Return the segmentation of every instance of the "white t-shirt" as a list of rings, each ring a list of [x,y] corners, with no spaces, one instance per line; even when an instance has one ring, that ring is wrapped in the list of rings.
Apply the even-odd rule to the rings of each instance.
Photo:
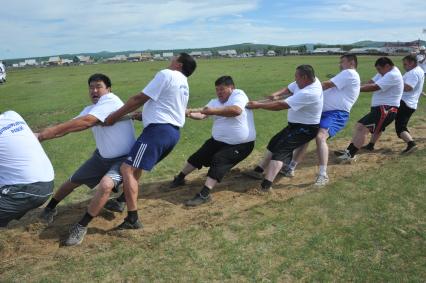
[[[418,63],[418,67],[419,65],[422,69],[425,74],[426,72],[426,60],[423,59],[425,59],[426,55],[426,54],[419,54],[416,56]],[[421,61],[424,60],[422,64],[421,62],[420,64],[420,60]]]
[[[13,111],[7,111],[0,115],[0,187],[5,185],[24,184],[29,184],[37,182],[51,182],[54,178],[54,171],[51,163],[38,140],[22,117],[17,113]]]
[[[0,62],[0,79],[2,79],[6,78],[6,72],[5,67],[2,62],[1,64]]]
[[[232,93],[226,102],[222,104],[217,98],[211,100],[206,106],[216,108],[230,106],[237,106],[243,110],[241,114],[235,117],[212,116],[213,120],[212,135],[215,140],[234,145],[254,141],[256,138],[256,133],[254,124],[253,111],[245,107],[249,100],[246,94],[241,89],[234,89]]]
[[[321,84],[319,80],[315,77],[315,81],[311,84],[301,89],[297,86],[296,82],[291,83],[288,88],[293,94],[293,95],[284,100],[290,107],[288,110],[288,122],[293,123],[297,123],[311,125],[319,124],[321,116],[323,105],[323,93]]]
[[[97,148],[100,154],[104,158],[114,158],[126,155],[129,153],[135,141],[135,136],[133,124],[132,120],[127,120],[123,121],[120,121],[111,126],[103,126],[99,125],[91,127],[95,139]],[[87,115],[91,115],[97,118],[99,121],[104,122],[108,115],[120,108],[123,104],[123,103],[119,97],[112,93],[108,93],[100,97],[97,103],[86,107],[83,110],[78,116],[79,117]]]
[[[401,99],[405,102],[408,107],[413,109],[417,109],[417,105],[418,101],[423,89],[424,79],[425,75],[423,71],[423,69],[418,66],[417,66],[403,75],[404,84],[406,84],[412,87],[414,89],[411,91],[404,91]]]
[[[359,95],[360,91],[360,77],[357,71],[353,69],[347,69],[342,71],[330,80],[335,86],[324,91],[324,99],[323,112],[334,110],[339,110],[349,112],[356,101]]]
[[[386,105],[399,107],[401,98],[403,91],[404,85],[402,75],[397,67],[393,67],[392,69],[383,76],[378,73],[372,79],[381,89],[373,93],[371,106],[373,107],[382,105]]]
[[[145,127],[152,123],[169,124],[179,127],[183,127],[185,120],[185,112],[189,97],[189,88],[187,80],[187,77],[180,72],[167,69],[164,69],[156,74],[155,78],[141,91],[151,98],[144,105],[142,114],[142,118],[144,126]]]

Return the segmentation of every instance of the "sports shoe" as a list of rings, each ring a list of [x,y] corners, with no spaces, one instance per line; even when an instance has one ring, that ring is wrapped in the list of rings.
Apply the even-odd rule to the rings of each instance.
[[[325,186],[329,181],[329,177],[326,175],[318,175],[314,184],[315,186],[320,187]]]
[[[78,223],[71,226],[69,232],[70,234],[64,243],[67,246],[72,246],[81,244],[87,232],[87,227],[84,227]]]
[[[171,189],[176,188],[182,186],[184,186],[186,184],[185,179],[181,179],[176,176],[175,176],[172,182],[170,183],[169,188]]]
[[[264,176],[263,173],[253,170],[249,170],[251,171],[247,171],[243,172],[243,174],[251,178],[259,180],[262,180]]]
[[[118,226],[114,229],[119,230],[130,230],[141,229],[143,228],[143,224],[139,221],[139,219],[134,223],[129,222],[126,217],[123,222]]]
[[[342,150],[338,150],[334,151],[334,155],[336,156],[340,156],[345,153],[346,149]]]
[[[417,149],[417,145],[415,144],[411,144],[407,145],[407,148],[400,153],[404,154],[407,154],[413,152]]]
[[[286,167],[282,166],[284,167],[280,170],[280,174],[284,175],[285,177],[292,178],[295,176],[295,170],[289,167],[290,166],[284,166]]]
[[[355,156],[353,157],[350,155],[349,150],[345,150],[343,154],[337,157],[337,160],[341,163],[350,163],[356,160],[356,157]]]
[[[212,199],[210,195],[209,195],[205,197],[199,193],[197,194],[196,194],[194,198],[190,200],[189,200],[184,204],[187,206],[195,207],[196,206],[206,203],[210,202]]]
[[[50,224],[53,222],[54,218],[57,214],[57,209],[55,208],[52,209],[48,207],[45,207],[41,213],[40,212],[39,219],[40,219],[45,222],[45,223]]]
[[[374,145],[373,145],[369,143],[370,144],[364,145],[366,146],[361,147],[361,149],[369,151],[374,151]]]
[[[269,193],[273,191],[272,186],[267,188],[263,188],[261,185],[260,190],[260,192],[265,193]]]
[[[109,199],[105,205],[104,208],[110,211],[114,212],[118,212],[120,213],[124,211],[126,204],[125,202],[120,202],[115,199]]]

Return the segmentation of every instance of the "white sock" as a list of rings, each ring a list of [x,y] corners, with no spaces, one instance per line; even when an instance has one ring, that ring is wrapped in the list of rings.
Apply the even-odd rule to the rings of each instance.
[[[298,162],[297,162],[293,160],[292,160],[288,166],[289,169],[291,170],[295,170],[297,165],[298,165]]]
[[[326,176],[327,176],[327,165],[320,165],[319,168],[319,175]]]

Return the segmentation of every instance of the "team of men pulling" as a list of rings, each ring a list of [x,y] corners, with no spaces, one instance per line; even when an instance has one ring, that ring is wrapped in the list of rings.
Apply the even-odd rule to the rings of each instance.
[[[294,177],[297,164],[301,162],[310,141],[315,139],[319,163],[319,170],[314,186],[325,186],[329,181],[327,170],[329,152],[327,141],[346,126],[351,109],[361,92],[374,92],[370,112],[357,122],[352,140],[346,149],[337,152],[339,162],[350,162],[356,159],[356,153],[362,148],[373,151],[375,143],[388,125],[395,120],[396,134],[408,144],[403,153],[414,151],[416,145],[407,128],[408,121],[416,109],[423,87],[425,72],[418,64],[416,57],[411,55],[403,57],[404,77],[389,58],[381,57],[374,63],[378,73],[366,84],[361,85],[355,55],[345,54],[340,57],[340,73],[328,80],[320,83],[311,65],[299,65],[295,71],[295,81],[272,94],[266,100],[250,101],[244,91],[236,88],[231,76],[222,76],[215,81],[216,98],[210,100],[204,108],[188,109],[189,89],[187,79],[196,69],[196,62],[190,55],[183,53],[172,59],[169,67],[157,73],[152,81],[139,93],[130,98],[125,104],[111,91],[111,80],[103,74],[94,74],[88,80],[89,94],[92,104],[84,108],[76,118],[33,133],[21,116],[12,110],[0,114],[0,227],[6,227],[11,220],[20,218],[28,211],[39,206],[51,198],[39,217],[50,225],[58,212],[56,206],[76,188],[82,185],[97,189],[80,221],[71,226],[65,245],[77,245],[83,241],[89,223],[103,208],[122,213],[127,205],[127,216],[117,229],[139,229],[143,227],[138,217],[137,206],[140,179],[143,171],[151,171],[155,165],[169,154],[177,143],[186,117],[196,120],[202,120],[208,117],[213,117],[212,136],[196,152],[191,155],[170,184],[169,191],[185,185],[187,175],[197,169],[209,167],[205,184],[195,196],[186,202],[186,206],[196,206],[211,201],[211,191],[233,167],[246,158],[253,151],[256,134],[253,115],[253,109],[263,109],[273,111],[288,109],[288,125],[270,139],[265,154],[256,167],[244,174],[261,180],[259,190],[263,192],[269,192],[276,176],[280,173],[288,177]],[[39,142],[82,130],[92,128],[97,147],[90,158],[53,194],[54,169]],[[145,128],[135,141],[133,120],[123,119],[126,115],[142,121]],[[111,191],[118,191],[119,184],[123,184],[123,193],[117,198],[109,199]],[[143,105],[142,113],[133,113]],[[366,141],[369,131],[371,135],[370,143]]]

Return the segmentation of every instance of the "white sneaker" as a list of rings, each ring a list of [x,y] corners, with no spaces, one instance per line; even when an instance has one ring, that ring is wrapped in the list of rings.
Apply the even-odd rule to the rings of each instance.
[[[337,157],[337,160],[341,163],[350,163],[356,160],[356,156],[352,157],[349,152],[349,150],[345,149],[347,150],[344,150],[343,154]]]
[[[329,181],[329,177],[326,175],[318,175],[314,184],[315,186],[320,187],[325,186]]]
[[[285,177],[292,178],[295,176],[295,170],[290,168],[289,166],[284,165],[280,171],[280,174],[284,175]]]

